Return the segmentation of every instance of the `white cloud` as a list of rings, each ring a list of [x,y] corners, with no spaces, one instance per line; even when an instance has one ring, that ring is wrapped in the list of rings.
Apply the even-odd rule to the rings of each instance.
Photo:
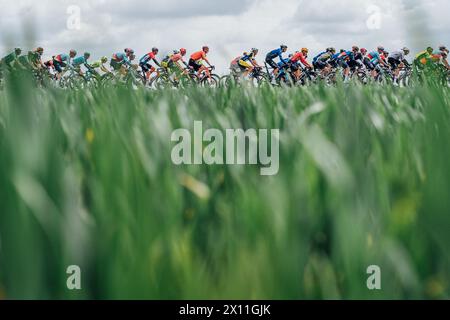
[[[348,0],[318,0],[314,1],[298,0],[228,0],[222,1],[200,0],[130,0],[126,1],[112,0],[42,0],[38,1],[20,0],[13,2],[9,0],[0,0],[1,13],[0,26],[3,45],[0,49],[2,54],[13,46],[31,47],[23,40],[23,24],[33,25],[34,42],[45,47],[47,57],[74,48],[81,52],[87,50],[95,57],[110,55],[127,47],[133,47],[138,55],[142,55],[154,46],[158,46],[163,53],[184,46],[190,51],[198,50],[205,43],[211,47],[210,59],[222,72],[226,72],[229,61],[251,47],[260,47],[261,61],[265,52],[285,43],[294,51],[302,47],[309,47],[312,55],[326,47],[348,48],[354,44],[370,48],[382,44],[389,49],[396,49],[407,44],[415,51],[429,45],[449,44],[450,24],[446,15],[450,8],[449,0],[374,0],[370,1]],[[81,7],[81,30],[70,30],[66,29],[67,7],[73,4]],[[370,14],[366,11],[369,5],[377,5],[381,11],[381,29],[369,30],[365,24]]]

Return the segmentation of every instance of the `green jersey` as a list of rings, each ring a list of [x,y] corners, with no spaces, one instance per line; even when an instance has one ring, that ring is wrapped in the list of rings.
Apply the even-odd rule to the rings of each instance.
[[[16,56],[15,52],[13,52],[9,54],[2,59],[4,63],[10,66],[11,66],[11,65],[17,58],[17,54]]]
[[[91,67],[95,69],[104,66],[104,65],[101,60],[97,60],[99,61],[96,61],[90,64]]]

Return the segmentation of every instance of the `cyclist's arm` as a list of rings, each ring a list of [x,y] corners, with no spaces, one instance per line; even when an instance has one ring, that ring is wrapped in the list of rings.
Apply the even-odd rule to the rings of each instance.
[[[205,56],[203,59],[210,67],[212,67],[211,63],[209,61]]]
[[[302,64],[309,68],[312,68],[308,61],[303,57],[302,56],[300,60]]]
[[[254,67],[260,67],[256,60],[256,59],[253,58],[252,60],[251,58],[251,62]]]
[[[123,64],[125,64],[129,66],[130,68],[132,66],[131,61],[126,58],[123,59]]]
[[[101,71],[105,73],[109,73],[110,71],[103,65],[105,64],[101,64],[100,69]]]
[[[154,58],[152,59],[155,64],[159,67],[161,67],[160,63]]]

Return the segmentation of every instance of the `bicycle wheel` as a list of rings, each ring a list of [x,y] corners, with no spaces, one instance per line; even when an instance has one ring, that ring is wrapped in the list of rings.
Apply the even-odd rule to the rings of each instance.
[[[200,84],[204,87],[217,88],[219,85],[219,80],[216,78],[211,76],[211,78],[205,77],[201,80]]]

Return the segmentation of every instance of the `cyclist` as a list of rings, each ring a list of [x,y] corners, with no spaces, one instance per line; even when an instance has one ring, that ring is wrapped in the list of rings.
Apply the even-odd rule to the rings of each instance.
[[[28,52],[28,60],[31,65],[32,68],[36,69],[40,69],[44,68],[44,66],[42,60],[41,60],[44,50],[42,47],[37,47],[35,50],[31,51]]]
[[[428,47],[425,51],[419,52],[416,56],[413,63],[414,63],[414,66],[420,71],[424,70],[426,68],[424,67],[430,66],[431,58],[434,50],[432,47]]]
[[[306,59],[308,55],[309,50],[306,48],[302,48],[301,51],[297,52],[290,58],[289,62],[290,68],[294,75],[296,82],[300,79],[302,71],[299,64],[300,63],[304,66],[309,69],[310,69],[314,68],[312,66]]]
[[[283,66],[288,62],[288,60],[283,58],[282,54],[286,52],[288,48],[286,45],[281,45],[280,48],[276,49],[273,50],[268,53],[267,53],[265,61],[267,64],[273,68],[273,72],[276,78],[278,73],[280,65],[275,62],[274,59],[279,58],[282,67]]]
[[[87,64],[87,60],[90,58],[90,54],[89,52],[85,52],[82,56],[77,57],[73,59],[71,66],[81,75],[83,75],[83,73],[81,69],[81,65],[85,65]]]
[[[203,46],[201,51],[196,52],[191,55],[188,64],[190,68],[191,68],[199,75],[204,71],[208,78],[210,79],[211,77],[209,69],[202,64],[202,61],[204,61],[212,68],[214,68],[210,63],[208,59],[207,60],[207,55],[209,52],[209,47],[207,46]]]
[[[253,71],[254,68],[258,68],[260,67],[257,62],[255,58],[258,53],[259,50],[256,48],[252,48],[250,52],[251,53],[248,53],[244,52],[244,55],[239,59],[237,63],[242,72],[244,77],[248,76],[249,73]]]
[[[241,71],[241,69],[238,63],[240,63],[239,62],[243,56],[240,55],[231,61],[230,65],[230,69],[232,73],[232,74],[237,76],[240,75]]]
[[[12,70],[18,63],[18,58],[20,55],[22,51],[20,48],[15,48],[14,51],[7,55],[3,58],[0,61],[1,61],[1,65],[5,65],[9,70]]]
[[[134,54],[134,50],[127,48],[122,52],[116,53],[112,55],[112,57],[110,61],[110,65],[113,70],[117,71],[123,75],[126,73],[125,66],[131,66],[131,62],[130,57]]]
[[[71,60],[75,57],[77,53],[75,49],[71,49],[68,55],[64,53],[58,55],[53,57],[53,66],[55,70],[57,73],[56,78],[60,80],[61,74],[66,66],[71,64]]]
[[[389,63],[394,74],[394,83],[397,83],[400,72],[400,69],[404,67],[405,65],[409,67],[409,64],[405,57],[406,56],[410,53],[410,50],[406,47],[405,47],[400,50],[395,51],[389,54],[388,59],[388,63]]]
[[[360,50],[358,46],[353,46],[350,53],[349,54],[348,52],[349,60],[347,63],[350,69],[350,71],[354,72],[355,70],[363,67],[364,66],[363,61],[363,55]]]
[[[185,72],[185,68],[188,68],[188,64],[185,62],[184,57],[185,56],[187,52],[185,48],[182,48],[178,51],[174,51],[174,53],[165,57],[162,61],[161,64],[164,68],[173,69],[174,66],[176,66],[180,72]],[[181,62],[184,66],[184,67],[179,63]]]
[[[368,66],[371,71],[372,77],[375,78],[378,74],[378,72],[379,64],[383,65],[387,67],[389,67],[388,66],[384,59],[385,57],[385,50],[383,46],[378,46],[376,51],[371,52],[366,56],[369,60]]]
[[[106,56],[104,56],[100,58],[102,59],[96,61],[91,64],[89,64],[89,68],[90,67],[95,70],[99,68],[103,73],[108,73],[110,72],[106,66],[104,65],[107,63],[108,59]]]
[[[445,66],[446,70],[450,70],[450,68],[449,64],[447,60],[448,55],[447,50],[441,50],[443,51],[439,51],[432,54],[430,60],[432,61],[430,62],[436,65],[436,66],[440,65]]]
[[[332,57],[336,52],[335,48],[331,47],[326,49],[326,51],[320,53],[320,54],[313,58],[313,65],[315,70],[319,70],[320,71],[320,75],[323,77],[330,73],[332,67],[329,62]]]
[[[156,55],[158,54],[159,50],[158,48],[154,47],[153,47],[151,51],[143,56],[139,61],[139,65],[141,68],[146,80],[149,80],[152,73],[156,71],[156,68],[151,65],[150,62],[152,61],[157,65],[155,66],[161,67],[160,63],[156,60]]]
[[[339,66],[344,70],[343,74],[344,78],[344,81],[347,81],[350,72],[350,68],[347,62],[350,58],[350,56],[352,53],[351,51],[347,51],[343,49],[341,49],[339,53],[335,53],[332,57],[330,62],[332,66],[336,68],[338,66]]]

